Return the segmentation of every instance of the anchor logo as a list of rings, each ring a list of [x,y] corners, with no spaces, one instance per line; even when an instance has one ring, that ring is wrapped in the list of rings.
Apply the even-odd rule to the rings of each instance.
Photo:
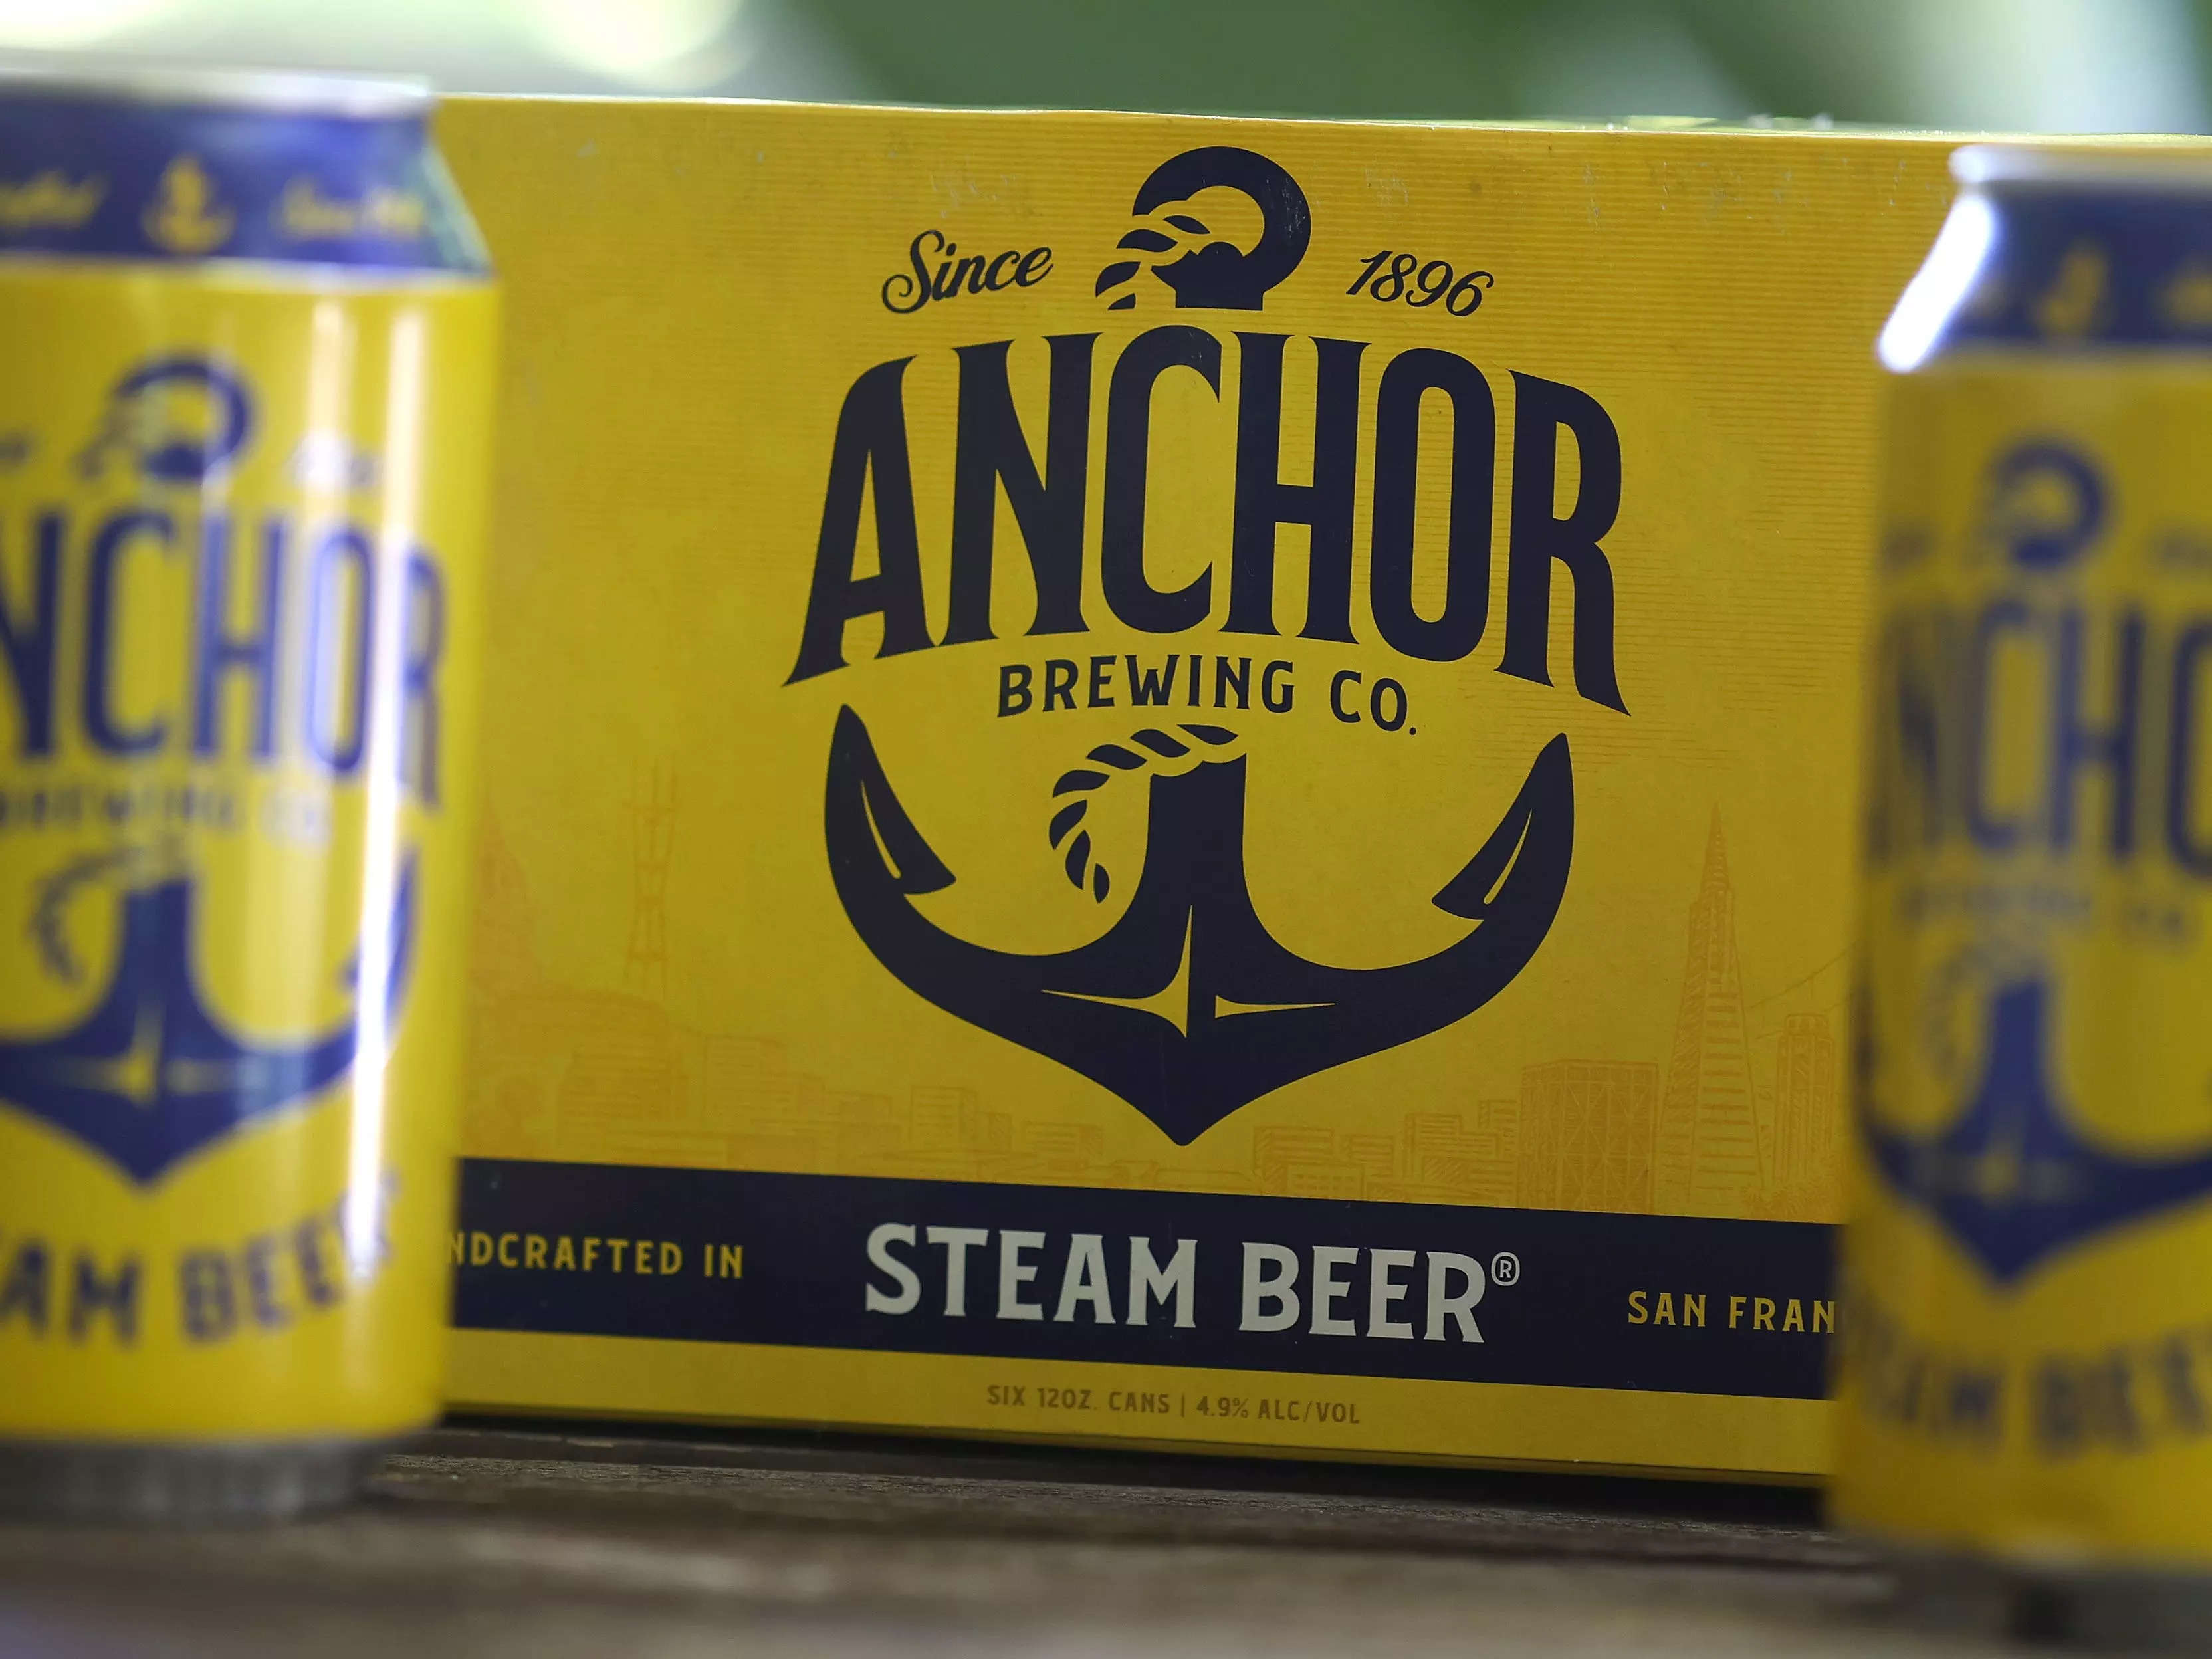
[[[79,474],[90,480],[102,477],[111,457],[118,454],[129,459],[143,480],[164,485],[202,486],[243,451],[254,434],[253,405],[242,379],[202,357],[188,354],[150,359],[126,374],[110,391],[101,428],[76,458]]]
[[[825,798],[825,844],[836,891],[860,938],[895,978],[943,1011],[1074,1070],[1125,1100],[1182,1146],[1246,1103],[1296,1080],[1431,1034],[1474,1012],[1512,982],[1542,944],[1564,896],[1573,848],[1573,790],[1567,740],[1557,737],[1539,754],[1514,802],[1477,852],[1433,900],[1439,908],[1478,924],[1457,943],[1424,960],[1369,971],[1334,968],[1297,957],[1272,937],[1253,907],[1244,864],[1246,758],[1205,759],[1185,774],[1151,777],[1146,860],[1124,915],[1103,937],[1072,951],[1042,957],[996,951],[953,936],[925,918],[912,900],[956,881],[902,808],[859,715],[841,710],[830,747]]]
[[[212,252],[230,239],[236,216],[222,204],[214,179],[197,156],[187,153],[171,161],[160,177],[155,196],[142,213],[142,224],[150,240],[159,246],[179,254],[196,256]]]
[[[1861,1122],[1874,1162],[1897,1194],[1932,1215],[2000,1284],[2014,1283],[2045,1258],[2097,1232],[2176,1206],[2212,1191],[2212,1156],[2173,1159],[2125,1156],[2099,1147],[2074,1131],[2051,1080],[2047,1030],[2053,999],[2048,978],[2039,974],[2008,978],[1990,990],[1984,1015],[1986,1059],[1963,1113],[1943,1134],[1930,1139],[1885,1128],[1862,1090]],[[1862,1014],[1862,1043],[1872,1049],[1871,1022]],[[1863,1059],[1862,1077],[1874,1075]]]
[[[1142,222],[1121,236],[1116,248],[1139,255],[1110,260],[1096,280],[1096,295],[1113,294],[1109,310],[1131,309],[1137,304],[1136,290],[1120,291],[1146,268],[1176,294],[1176,307],[1261,311],[1267,294],[1292,274],[1304,257],[1313,235],[1310,202],[1293,176],[1266,155],[1234,146],[1208,146],[1183,152],[1160,165],[1139,186],[1131,212]],[[1249,249],[1223,235],[1188,212],[1189,198],[1216,186],[1233,190],[1245,196],[1260,211],[1262,229]]]
[[[2074,445],[2039,440],[2017,445],[1996,458],[1990,467],[1984,535],[2018,569],[2027,574],[2049,574],[2064,570],[2093,548],[2103,535],[2108,516],[2109,489],[2100,467]]]
[[[107,988],[94,1009],[75,1027],[50,1036],[0,1039],[0,1099],[36,1116],[105,1156],[139,1183],[151,1183],[182,1158],[232,1130],[302,1102],[346,1076],[356,1060],[359,1016],[295,1046],[257,1042],[227,1028],[202,998],[191,963],[198,890],[189,876],[163,881],[121,895],[121,944]],[[416,862],[410,856],[398,873],[390,917],[384,1007],[387,1034],[397,1026],[411,963],[416,902]]]

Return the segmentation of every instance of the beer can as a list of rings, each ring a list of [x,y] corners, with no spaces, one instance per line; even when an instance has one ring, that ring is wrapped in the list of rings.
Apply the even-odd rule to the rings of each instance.
[[[273,1516],[344,1496],[381,1444],[433,1417],[441,1391],[470,838],[471,764],[496,301],[479,241],[428,138],[429,98],[420,86],[277,74],[9,66],[0,94],[0,1504],[49,1514],[174,1519]]]
[[[1845,1247],[1837,1515],[1961,1583],[1964,1562],[2037,1630],[2123,1638],[2202,1632],[2212,1552],[2212,165],[2130,156],[1977,147],[1958,153],[1956,204],[1881,337],[1888,380],[1868,733],[1862,989],[1856,1024],[1859,1182]]]

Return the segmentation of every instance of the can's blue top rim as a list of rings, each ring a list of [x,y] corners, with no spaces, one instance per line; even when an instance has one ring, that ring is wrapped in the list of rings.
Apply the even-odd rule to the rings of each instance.
[[[0,52],[0,101],[21,98],[112,102],[134,106],[184,106],[375,120],[422,117],[434,101],[430,85],[420,77],[350,75],[291,69],[221,66],[158,59],[71,53]]]
[[[417,82],[332,83],[310,78],[223,74],[178,82],[159,76],[127,80],[137,94],[110,94],[99,78],[63,83],[46,76],[0,81],[0,252],[181,264],[229,260],[365,270],[477,275],[487,268],[480,240],[429,139],[427,94]],[[230,95],[240,89],[262,101],[240,103]]]
[[[1975,143],[1960,147],[1949,158],[1954,180],[1967,189],[2048,186],[2056,189],[2085,188],[2183,194],[2212,194],[2212,145],[2181,151],[2150,150],[2124,143],[2100,149],[2064,149],[2037,145]]]
[[[2078,359],[2101,352],[2148,349],[2199,355],[2212,352],[2212,151],[2200,156],[1975,146],[1959,153],[1953,168],[1962,186],[1944,227],[1881,331],[1878,356],[1893,372],[1911,372],[1954,351],[1985,347]]]

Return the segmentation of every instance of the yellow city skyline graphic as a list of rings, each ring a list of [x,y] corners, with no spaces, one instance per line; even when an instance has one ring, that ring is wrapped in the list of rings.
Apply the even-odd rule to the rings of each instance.
[[[1746,1004],[1723,827],[1716,808],[1686,923],[1674,1042],[1663,1059],[1565,1058],[1526,1066],[1503,1088],[1472,1077],[1460,1093],[1401,1114],[1395,1131],[1263,1121],[1247,1132],[1241,1165],[1209,1149],[1163,1147],[1158,1158],[1114,1156],[1100,1126],[1020,1111],[958,1081],[916,1081],[902,1093],[851,1089],[793,1063],[786,1043],[761,1035],[698,1029],[667,1010],[668,873],[677,832],[678,780],[659,768],[641,770],[628,797],[632,857],[632,913],[621,949],[623,989],[549,982],[535,960],[532,901],[525,873],[489,813],[481,836],[472,992],[477,1042],[463,1139],[467,1155],[574,1162],[1607,1212],[1827,1221],[1840,1218],[1840,1024],[1845,997],[1841,955],[1779,993]]]

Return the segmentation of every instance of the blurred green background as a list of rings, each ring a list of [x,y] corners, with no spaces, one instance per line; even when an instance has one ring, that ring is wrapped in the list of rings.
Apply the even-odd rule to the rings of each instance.
[[[753,96],[1368,117],[1616,119],[1632,116],[1780,117],[1990,130],[2201,131],[2207,128],[2211,0],[0,0],[0,48],[154,52],[228,61],[429,73],[447,89]]]

